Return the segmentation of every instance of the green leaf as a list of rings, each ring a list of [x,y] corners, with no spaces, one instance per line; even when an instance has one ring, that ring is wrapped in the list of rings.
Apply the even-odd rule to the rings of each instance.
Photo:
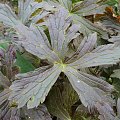
[[[56,81],[58,77],[61,72],[61,70],[60,66],[56,64],[56,65],[52,66],[54,67],[49,68],[49,66],[45,67],[42,67],[32,72],[24,73],[25,74],[20,74],[16,76],[16,79],[19,79],[15,81],[10,88],[12,91],[11,95],[10,96],[10,100],[13,100],[17,102],[18,104],[18,108],[20,108],[24,106],[27,102],[27,107],[29,108],[33,108],[38,106],[41,103],[43,103],[47,95],[51,88],[54,84]]]
[[[20,67],[20,72],[23,73],[24,73],[35,70],[35,67],[26,59],[21,55],[20,54],[18,51],[16,57],[17,57],[16,62],[15,64]]]
[[[3,49],[7,49],[9,45],[9,44],[8,40],[7,42],[5,41],[1,41],[0,44],[0,50],[2,48]]]
[[[103,8],[107,7],[105,6],[107,5],[102,5],[105,3],[101,1],[100,3],[100,0],[95,0],[97,1],[91,0],[93,1],[89,0],[90,1],[85,0],[84,2],[83,0],[83,3],[80,3],[81,8],[77,7],[77,5],[74,5],[76,6],[72,5],[73,6],[75,6],[71,9],[73,9],[74,12],[71,12],[72,10],[70,11],[64,6],[66,5],[61,5],[66,9],[67,12],[68,10],[68,15],[72,17],[72,19],[76,25],[77,23],[78,27],[80,24],[81,29],[80,27],[80,32],[84,33],[82,34],[89,36],[87,35],[93,32],[98,32],[98,33],[102,38],[107,39],[108,39],[108,36],[107,31],[103,30],[103,28],[102,27],[98,27],[98,26],[92,23],[88,20],[82,17],[83,14],[85,15],[86,13],[86,15],[97,13],[103,13],[104,9]],[[55,6],[59,11],[61,3],[58,1],[54,0],[50,1],[51,0],[46,0],[51,6]],[[83,13],[82,12],[80,17],[79,14],[75,13],[73,13],[77,10],[74,9],[76,9],[80,10],[84,9],[84,4],[85,4],[85,7],[88,12],[86,12],[83,10]],[[65,4],[67,4],[67,2],[68,2],[71,0],[66,0],[68,1],[65,0],[66,3]],[[90,9],[88,10],[88,9],[90,5]],[[79,2],[78,5],[79,7]],[[93,7],[94,5],[94,9]],[[100,7],[101,9],[99,9]]]
[[[118,0],[109,0],[105,3],[111,6],[113,6],[117,4],[118,4]]]
[[[63,104],[65,103],[63,102],[60,90],[58,87],[53,87],[48,96],[46,104],[49,112],[55,116],[61,119],[62,120],[71,120],[70,116],[68,112],[65,108]]]
[[[120,80],[120,69],[117,69],[113,71],[114,73],[110,76],[114,78],[119,78]]]
[[[120,98],[118,98],[117,103],[117,114],[120,119]]]

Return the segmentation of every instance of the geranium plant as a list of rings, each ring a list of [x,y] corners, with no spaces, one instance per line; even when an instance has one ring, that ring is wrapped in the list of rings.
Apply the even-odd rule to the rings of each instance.
[[[0,118],[4,120],[11,119],[11,120],[20,119],[46,120],[50,120],[56,116],[58,118],[62,120],[67,120],[76,119],[75,114],[76,109],[72,110],[73,105],[78,102],[86,107],[89,113],[96,113],[99,119],[104,120],[119,120],[119,102],[115,105],[115,101],[112,96],[112,95],[116,90],[113,85],[104,80],[101,75],[93,74],[92,71],[98,67],[95,66],[99,66],[100,70],[119,63],[120,59],[120,49],[119,45],[114,44],[107,41],[109,36],[106,30],[99,27],[84,18],[84,16],[99,14],[103,13],[107,4],[106,2],[97,0],[91,0],[76,2],[75,3],[70,0],[47,1],[37,2],[33,0],[22,0],[18,2],[18,14],[15,14],[8,5],[4,4],[0,4],[0,20],[4,25],[13,29],[14,33],[12,33],[11,41],[8,41],[7,47],[1,47],[0,55],[1,59],[1,78],[0,83],[2,87],[1,89],[0,98],[1,109],[0,110]],[[29,62],[31,69],[27,72],[21,73],[21,64],[19,64],[21,58],[17,54],[21,52],[20,49],[25,52],[40,60],[40,64],[36,66]],[[69,102],[70,98],[66,98],[67,94],[71,91],[71,102],[65,104],[65,97]],[[101,38],[108,42],[107,44],[100,44]],[[54,109],[54,105],[56,105],[56,111],[52,110],[52,106]],[[117,109],[115,112],[113,109],[114,104]],[[58,106],[53,101],[59,101]],[[53,103],[51,106],[51,98]],[[29,60],[25,63],[28,64]]]

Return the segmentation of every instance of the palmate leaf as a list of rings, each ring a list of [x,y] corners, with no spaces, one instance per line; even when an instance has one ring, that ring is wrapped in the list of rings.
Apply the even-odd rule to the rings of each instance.
[[[84,73],[73,68],[69,66],[67,66],[64,72],[67,76],[71,83],[73,87],[79,96],[81,101],[84,105],[85,107],[89,107],[90,108],[95,107],[95,105],[97,102],[106,101],[105,97],[107,97],[107,93],[106,95],[105,92],[109,92],[115,90],[112,88],[114,87],[110,85],[106,82],[101,79],[98,78],[93,76],[86,73]]]
[[[77,29],[74,32],[74,28],[78,28],[77,27],[76,25],[69,27],[71,20],[69,18],[66,22],[63,14],[66,12],[64,11],[66,10],[62,9],[60,11],[53,16],[53,18],[56,18],[58,16],[59,19],[53,19],[53,21],[48,20],[48,24],[50,23],[51,26],[50,26],[49,30],[51,30],[51,43],[55,40],[59,43],[58,48],[60,47],[60,49],[57,49],[54,53],[54,46],[52,49],[50,44],[48,41],[47,37],[43,31],[39,28],[33,25],[30,26],[30,28],[27,27],[22,24],[18,24],[20,25],[16,26],[16,30],[18,31],[20,40],[15,42],[22,44],[27,51],[39,57],[39,58],[46,59],[52,62],[53,63],[60,62],[61,64],[61,61],[55,52],[59,52],[60,50],[60,57],[64,58],[66,56],[62,55],[62,48],[59,46],[61,45],[65,48],[64,49],[63,53],[67,48],[68,43],[76,36]],[[45,71],[41,73],[41,71],[33,73],[23,74],[23,77],[17,76],[21,78],[17,78],[20,80],[16,80],[11,87],[12,91],[13,91],[10,98],[18,102],[18,107],[23,107],[28,101],[28,108],[32,108],[39,105],[40,102],[44,102],[45,98],[48,93],[50,89],[57,79],[59,75],[62,70],[59,69],[61,65],[55,65],[52,68]],[[52,28],[54,27],[54,23],[56,23],[56,33],[54,38]],[[63,34],[68,27],[70,28],[68,29],[66,34],[66,38],[65,38],[65,34]],[[60,21],[61,19],[60,17],[64,18],[62,22]],[[63,33],[59,35],[59,32],[62,31],[62,32]],[[59,24],[57,24],[57,21],[59,21]],[[40,84],[38,84],[40,80],[41,81]],[[31,83],[30,81],[29,77],[30,79],[31,77]],[[65,39],[62,39],[64,37]],[[62,44],[61,42],[63,40]],[[55,39],[58,38],[57,40]],[[61,37],[62,34],[62,38]]]
[[[31,19],[32,23],[37,23],[38,24],[40,20],[49,14],[50,12],[45,11],[41,11],[38,15],[32,16]],[[49,6],[48,5],[48,7],[49,7]]]
[[[46,104],[49,111],[52,115],[58,117],[56,118],[60,118],[62,120],[71,120],[71,116],[73,116],[74,110],[73,112],[72,106],[74,106],[74,105],[79,99],[78,95],[77,94],[71,85],[68,81],[64,81],[62,85],[60,86],[61,85],[57,86],[54,86],[49,93],[47,97],[47,99],[45,103]],[[62,89],[62,90],[60,89],[61,87]]]
[[[117,64],[115,63],[119,62],[119,57],[120,59],[119,52],[120,48],[119,47],[115,47],[115,45],[114,44],[102,45],[97,47],[96,49],[92,50],[94,47],[96,43],[97,39],[97,37],[95,33],[88,36],[88,37],[83,39],[83,40],[78,48],[78,49],[73,55],[70,59],[72,59],[73,56],[73,60],[74,59],[74,55],[79,55],[76,61],[72,62],[69,60],[65,63],[70,63],[70,67],[71,66],[77,69],[88,67],[99,66],[97,65],[102,65]]]
[[[21,117],[21,109],[19,109],[15,106],[17,106],[15,102],[14,104],[14,100],[12,103],[12,101],[8,101],[8,99],[10,95],[11,91],[9,88],[8,79],[2,74],[0,74],[1,78],[1,80],[0,84],[5,88],[0,94],[0,119],[3,120],[19,120],[23,119]],[[35,109],[27,110],[25,106],[22,110],[23,112],[24,110],[24,112],[22,116],[24,116],[25,118],[24,114],[28,116],[29,119],[30,117],[30,120],[51,120],[51,117],[47,110],[48,109],[44,106],[46,105],[41,105],[39,108]]]
[[[53,85],[56,81],[58,77],[61,72],[60,66],[56,64],[55,66],[54,64],[54,66],[50,68],[48,67],[44,67],[40,68],[33,72],[29,72],[24,74],[18,75],[17,78],[18,80],[15,81],[10,88],[12,91],[12,92],[9,99],[11,100],[15,100],[18,104],[19,109],[20,108],[23,107],[27,102],[27,107],[29,108],[33,108],[38,106],[41,103],[43,103],[49,91]]]
[[[109,42],[111,42],[115,44],[116,46],[120,46],[120,36],[119,35],[117,36],[111,36],[113,37],[109,39]]]
[[[49,41],[48,41],[47,37],[43,31],[39,27],[35,27],[37,26],[31,24],[30,28],[27,27],[22,24],[17,25],[15,28],[18,32],[20,35],[19,34],[20,41],[15,41],[18,42],[19,42],[26,50],[34,55],[38,56],[38,57],[43,59],[47,59],[53,62],[56,61],[60,61],[60,58],[59,60],[58,56],[63,59],[65,56],[67,52],[68,48],[68,43],[79,34],[76,34],[79,29],[79,26],[75,25],[77,24],[74,24],[70,27],[69,27],[72,21],[71,20],[68,16],[68,18],[66,18],[68,14],[66,10],[62,9],[61,9],[54,15],[50,15],[52,16],[48,19],[47,24],[49,29],[51,41],[51,46],[50,45]],[[66,31],[67,29],[67,33]],[[51,47],[52,46],[52,49]]]

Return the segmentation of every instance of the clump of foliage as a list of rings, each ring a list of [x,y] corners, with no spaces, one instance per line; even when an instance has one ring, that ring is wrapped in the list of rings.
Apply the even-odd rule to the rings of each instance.
[[[119,15],[114,13],[114,8],[110,7],[106,0],[86,0],[82,1],[62,0],[45,0],[41,1],[27,0],[18,0],[18,9],[15,14],[7,4],[0,4],[0,20],[3,26],[4,24],[4,30],[1,34],[0,49],[0,56],[1,62],[0,66],[1,70],[0,75],[0,119],[5,120],[19,120],[26,119],[37,120],[81,120],[83,119],[94,120],[98,119],[103,120],[120,120],[120,93],[119,81],[120,77],[119,72],[120,72],[119,68],[120,56]],[[117,2],[112,4],[116,6]]]

